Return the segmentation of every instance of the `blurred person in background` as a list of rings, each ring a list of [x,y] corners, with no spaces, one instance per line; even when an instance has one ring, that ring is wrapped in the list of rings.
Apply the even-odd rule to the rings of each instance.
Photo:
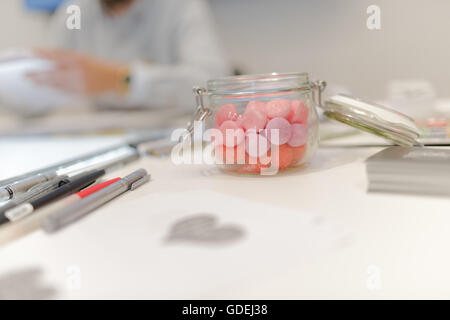
[[[54,63],[54,68],[49,70],[29,73],[28,77],[38,85],[54,87],[68,93],[88,97],[99,105],[110,107],[164,107],[193,108],[192,86],[203,85],[207,79],[226,75],[230,72],[218,42],[210,12],[206,0],[80,0],[66,3],[56,12],[52,26],[53,41],[56,49],[37,49],[37,55]],[[65,8],[72,4],[78,5],[81,10],[81,29],[70,30],[66,26],[68,15]]]

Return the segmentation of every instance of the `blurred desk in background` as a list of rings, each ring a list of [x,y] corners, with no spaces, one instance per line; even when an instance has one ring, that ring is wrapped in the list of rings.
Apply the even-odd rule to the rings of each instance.
[[[0,112],[0,136],[26,136],[55,135],[104,134],[121,134],[133,132],[137,132],[174,127],[185,127],[189,117],[192,117],[193,112],[185,111],[183,115],[179,110],[167,109],[137,110],[133,109],[101,110],[91,110],[93,108],[81,107],[74,109],[68,109],[56,110],[48,114],[34,117],[20,117],[10,113]]]

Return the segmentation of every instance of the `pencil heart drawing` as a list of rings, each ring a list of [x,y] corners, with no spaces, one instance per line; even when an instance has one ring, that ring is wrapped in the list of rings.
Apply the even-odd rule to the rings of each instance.
[[[166,242],[170,243],[181,242],[185,242],[204,245],[228,245],[234,243],[243,239],[245,233],[243,228],[235,224],[221,224],[218,218],[212,214],[200,213],[183,218],[175,222],[169,231]]]
[[[44,273],[42,269],[35,267],[23,269],[0,275],[0,300],[13,300],[17,299],[32,300],[43,300],[52,298],[57,294],[57,290],[54,287],[44,283]]]

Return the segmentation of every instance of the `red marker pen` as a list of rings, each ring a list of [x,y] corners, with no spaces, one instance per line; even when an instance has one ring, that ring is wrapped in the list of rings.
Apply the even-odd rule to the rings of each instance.
[[[54,204],[57,205],[58,210],[61,208],[65,207],[74,203],[75,202],[87,197],[99,191],[120,180],[122,178],[114,178],[114,179],[92,186],[76,193]],[[56,208],[57,207],[52,205],[47,208],[42,209],[48,211],[46,210],[52,211],[50,214],[54,212]],[[49,208],[52,207],[54,208]]]

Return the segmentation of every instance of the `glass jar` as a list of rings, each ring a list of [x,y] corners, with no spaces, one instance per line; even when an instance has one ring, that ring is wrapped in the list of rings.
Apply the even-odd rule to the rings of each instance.
[[[311,159],[319,145],[319,125],[317,107],[324,108],[326,116],[383,137],[402,145],[412,145],[416,143],[419,132],[412,119],[395,111],[350,97],[341,95],[332,97],[326,104],[322,103],[321,95],[326,86],[324,81],[310,82],[308,73],[270,73],[272,74],[232,76],[207,81],[207,88],[194,88],[198,105],[194,120],[204,121],[209,132],[207,140],[212,142],[215,153],[215,163],[225,170],[241,174],[272,174],[291,169],[300,167]],[[189,131],[193,130],[191,124]]]

